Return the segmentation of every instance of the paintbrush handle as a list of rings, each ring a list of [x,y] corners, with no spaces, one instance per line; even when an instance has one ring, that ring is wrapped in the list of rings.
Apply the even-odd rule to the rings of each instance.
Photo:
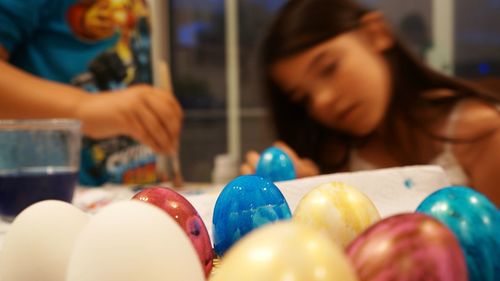
[[[170,69],[166,61],[163,60],[156,63],[160,64],[158,66],[159,76],[160,78],[158,82],[158,87],[171,93],[173,89],[171,80]],[[172,179],[174,187],[179,187],[183,185],[183,181],[178,153],[178,143],[174,144],[177,148],[177,149],[172,155],[166,155],[166,157],[170,159],[172,166],[167,168],[172,168]]]

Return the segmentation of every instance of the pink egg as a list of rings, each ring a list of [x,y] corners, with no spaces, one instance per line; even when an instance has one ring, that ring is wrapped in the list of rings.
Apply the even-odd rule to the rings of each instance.
[[[172,189],[161,187],[150,187],[152,188],[147,188],[134,195],[133,199],[147,202],[156,206],[163,210],[176,220],[178,224],[182,227],[190,239],[196,250],[204,268],[206,276],[208,276],[212,268],[214,254],[213,253],[212,244],[208,232],[204,223],[194,207],[181,195]]]
[[[443,225],[435,219],[423,214],[414,213],[393,216],[385,219],[370,227],[347,247],[347,253],[358,273],[360,281],[368,280],[373,281],[391,280],[412,281],[422,280],[445,281],[468,281],[465,259],[459,244],[453,234]]]

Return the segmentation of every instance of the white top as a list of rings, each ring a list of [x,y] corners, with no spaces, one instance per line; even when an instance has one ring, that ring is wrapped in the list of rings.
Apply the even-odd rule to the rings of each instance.
[[[442,167],[448,177],[451,184],[456,185],[468,185],[469,179],[465,171],[460,164],[452,149],[453,143],[445,142],[442,152],[429,162],[430,165],[437,165]],[[349,167],[351,171],[371,170],[380,168],[359,156],[356,150],[351,150]],[[446,130],[447,136],[453,136],[455,129],[456,123],[458,119],[461,106],[463,102],[454,108],[449,117],[449,118]]]

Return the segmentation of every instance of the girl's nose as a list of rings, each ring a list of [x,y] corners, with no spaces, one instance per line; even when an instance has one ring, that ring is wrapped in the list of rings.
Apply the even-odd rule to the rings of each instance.
[[[311,106],[314,108],[321,108],[326,106],[331,107],[331,105],[335,103],[335,96],[333,90],[329,88],[320,88],[313,92],[311,99]]]

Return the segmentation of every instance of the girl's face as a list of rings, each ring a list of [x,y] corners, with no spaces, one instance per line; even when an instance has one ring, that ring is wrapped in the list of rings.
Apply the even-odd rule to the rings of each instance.
[[[294,56],[281,60],[271,66],[270,73],[273,80],[282,88],[292,101],[304,104],[310,115],[325,126],[343,131],[358,136],[363,136],[372,132],[380,125],[389,104],[391,89],[390,69],[387,62],[381,54],[390,45],[367,37],[360,31],[351,31],[343,34]]]

